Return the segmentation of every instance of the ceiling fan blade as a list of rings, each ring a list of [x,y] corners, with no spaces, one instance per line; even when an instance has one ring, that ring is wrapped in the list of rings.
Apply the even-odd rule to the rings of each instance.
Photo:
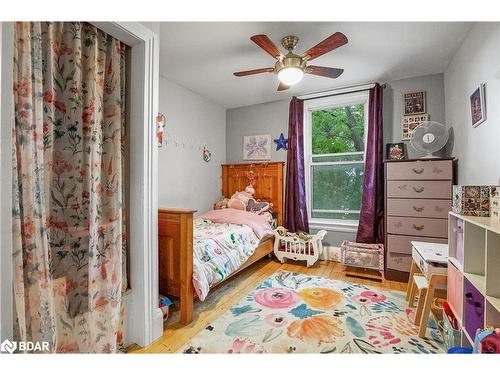
[[[246,71],[242,71],[233,73],[235,76],[239,77],[251,75],[256,74],[265,73],[269,73],[274,71],[274,68],[258,68],[260,69],[255,69]]]
[[[280,81],[277,91],[283,91],[289,89],[290,86],[287,85],[281,82]]]
[[[250,38],[250,39],[269,54],[275,58],[279,58],[283,56],[283,55],[272,41],[265,35],[255,35]]]
[[[306,69],[306,73],[325,77],[332,78],[336,78],[340,76],[344,71],[344,69],[319,66],[308,66]]]
[[[312,60],[337,48],[347,43],[348,41],[347,37],[343,33],[337,32],[322,41],[304,53],[303,56],[309,56],[308,61]]]

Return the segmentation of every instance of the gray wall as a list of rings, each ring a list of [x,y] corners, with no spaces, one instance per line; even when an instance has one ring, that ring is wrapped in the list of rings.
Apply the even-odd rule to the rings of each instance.
[[[406,92],[417,91],[426,91],[426,108],[430,120],[440,122],[444,125],[445,121],[444,74],[440,74],[422,76],[389,82],[384,90],[384,108],[383,112],[384,122],[384,143],[401,142],[401,119],[403,115],[402,102],[402,94]],[[407,149],[409,158],[417,158],[423,155],[413,148],[408,141],[404,141]]]
[[[207,100],[203,97],[176,84],[160,76],[160,86],[159,109],[166,117],[166,124],[165,131],[169,142],[158,149],[158,201],[159,207],[175,207],[195,209],[200,213],[208,211],[221,194],[221,164],[225,162],[226,156],[225,143],[225,133],[226,125],[224,108]],[[199,142],[206,143],[212,154],[212,160],[207,164],[202,158],[202,151],[198,149]],[[173,139],[178,141],[178,146],[174,144]]]
[[[237,163],[242,162],[242,143],[244,135],[261,134],[271,134],[275,139],[282,131],[287,137],[288,127],[288,114],[289,100],[285,100],[230,109],[226,111],[226,158],[229,163]],[[384,92],[384,136],[385,142],[401,142],[401,137],[402,93],[415,90],[425,90],[427,97],[427,106],[430,119],[444,123],[445,116],[444,101],[444,91],[443,74],[430,75],[389,82]],[[344,239],[354,240],[356,233],[351,232],[329,231],[325,244],[334,246],[339,245]],[[282,150],[278,151],[272,148],[272,160],[281,161],[286,161],[286,152]],[[416,152],[408,146],[410,156],[417,156]]]
[[[243,135],[271,134],[274,140],[282,133],[287,137],[288,129],[288,120],[289,100],[287,100],[228,109],[226,113],[226,155],[228,163],[242,163]],[[281,150],[277,151],[273,141],[271,155],[273,161],[286,161],[286,150]]]
[[[455,139],[454,156],[458,158],[458,183],[466,185],[491,184],[500,184],[500,159],[499,102],[500,36],[500,28],[499,23],[478,23],[471,30],[450,63],[445,72],[446,119],[448,124],[453,126]],[[486,121],[474,128],[471,126],[469,96],[482,83],[486,83]]]

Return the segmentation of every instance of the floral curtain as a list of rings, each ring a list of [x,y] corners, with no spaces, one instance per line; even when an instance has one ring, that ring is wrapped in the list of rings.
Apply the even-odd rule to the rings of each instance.
[[[115,352],[123,347],[123,313],[122,294],[127,286],[126,269],[125,155],[126,123],[125,79],[126,45],[89,24],[77,22],[33,22],[15,24],[13,160],[13,239],[15,334],[18,340],[48,342],[52,352]]]

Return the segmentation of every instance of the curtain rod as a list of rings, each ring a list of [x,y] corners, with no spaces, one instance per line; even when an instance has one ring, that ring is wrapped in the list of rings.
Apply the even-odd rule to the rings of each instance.
[[[359,92],[366,91],[372,88],[377,83],[368,83],[370,84],[357,85],[347,86],[331,90],[320,92],[309,94],[299,96],[296,98],[303,100],[308,100],[321,98],[340,95],[342,94]],[[385,83],[380,86],[383,88],[387,87]]]

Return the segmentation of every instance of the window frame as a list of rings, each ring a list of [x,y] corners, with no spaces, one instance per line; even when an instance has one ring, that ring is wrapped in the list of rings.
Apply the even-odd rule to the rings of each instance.
[[[364,106],[364,123],[365,127],[364,134],[364,141],[365,149],[363,152],[363,166],[366,161],[367,134],[368,126],[368,110],[369,92],[366,90],[360,92],[340,94],[332,96],[314,99],[309,99],[304,102],[304,160],[307,208],[308,219],[310,228],[315,229],[324,229],[345,232],[356,233],[359,224],[359,220],[324,219],[312,218],[312,201],[311,170],[312,165],[318,165],[318,162],[313,163],[312,144],[312,112],[329,108],[363,104]],[[325,162],[321,165],[331,164],[334,165],[348,164],[352,164],[357,162],[345,161],[338,162]],[[358,154],[359,152],[322,154],[324,156]]]

